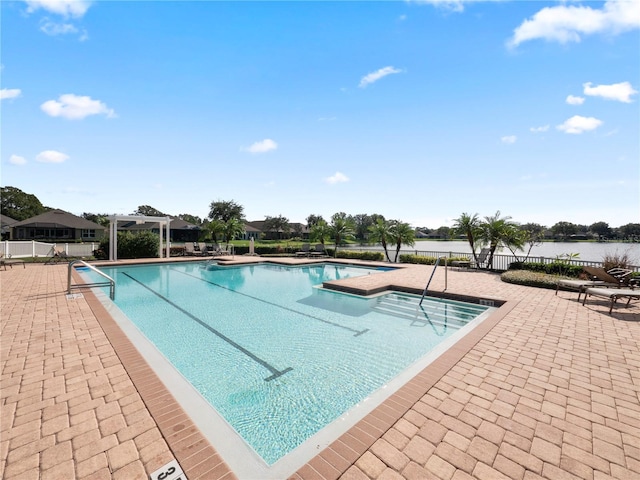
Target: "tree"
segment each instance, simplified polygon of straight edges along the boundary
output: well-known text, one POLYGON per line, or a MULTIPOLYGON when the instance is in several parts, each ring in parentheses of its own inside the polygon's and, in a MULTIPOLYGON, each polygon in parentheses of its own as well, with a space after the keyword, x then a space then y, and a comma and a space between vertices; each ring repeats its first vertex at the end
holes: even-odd
POLYGON ((523 261, 527 260, 533 247, 536 246, 541 245, 544 238, 545 227, 536 223, 526 223, 528 224, 520 225, 520 229, 523 233, 524 243, 529 245, 529 247, 525 257, 523 261))
POLYGON ((321 215, 310 214, 306 219, 307 225, 307 227, 311 230, 314 225, 321 221, 325 221, 321 215))
POLYGON ((559 237, 563 239, 578 232, 578 226, 570 222, 562 221, 552 226, 551 230, 554 236, 559 237))
POLYGON ((619 227, 618 229, 622 238, 628 240, 640 240, 640 223, 629 223, 619 227))
POLYGON ((166 214, 148 205, 142 205, 137 207, 137 210, 132 214, 135 215, 153 216, 162 217, 167 216, 166 214))
POLYGON ((245 230, 245 225, 243 221, 237 218, 232 218, 225 222, 224 221, 224 225, 223 232, 225 241, 228 247, 230 242, 237 236, 242 234, 245 230))
POLYGON ((15 220, 20 221, 42 214, 51 209, 44 206, 35 195, 26 193, 15 187, 8 186, 0 188, 0 209, 1 213, 15 220))
POLYGON ((334 254, 334 258, 337 257, 338 245, 342 244, 342 242, 352 237, 353 237, 354 226, 351 220, 347 218, 347 215, 343 212, 338 212, 332 216, 332 221, 329 227, 330 229, 331 235, 334 239, 335 247, 334 254))
POLYGON ((388 262, 392 262, 391 261, 388 251, 388 243, 393 241, 393 237, 390 228, 390 223, 381 218, 379 218, 373 225, 369 227, 369 237, 373 242, 380 243, 384 250, 384 252, 388 262))
POLYGON ((104 227, 108 227, 111 221, 108 219, 109 215, 105 213, 101 214, 95 214, 86 212, 82 214, 82 217, 88 220, 100 225, 104 227))
POLYGON ((589 227, 589 231, 600 239, 603 237, 611 237, 612 231, 608 223, 602 221, 600 222, 596 222, 589 227))
POLYGON ((210 234, 213 242, 217 244, 219 237, 222 238, 225 228, 225 223, 220 220, 211 220, 204 225, 205 230, 210 234))
POLYGON ((391 238, 395 241, 396 245, 396 252, 394 262, 398 261, 400 249, 403 244, 413 246, 415 242, 415 230, 407 223, 402 222, 397 220, 391 222, 390 228, 391 238))
POLYGON ((365 214, 358 214, 354 216, 353 215, 352 220, 354 225, 355 235, 356 239, 363 243, 368 239, 369 229, 374 223, 372 216, 365 214))
POLYGON ((493 216, 486 216, 479 226, 478 239, 482 244, 489 247, 489 256, 487 262, 487 269, 491 269, 494 254, 497 249, 502 246, 516 246, 521 239, 516 236, 515 231, 517 224, 510 221, 511 217, 502 217, 499 210, 493 216))
POLYGON ((321 219, 311 227, 310 232, 310 239, 313 241, 319 241, 323 246, 323 251, 325 248, 325 242, 329 239, 331 235, 331 231, 329 226, 325 220, 321 219))
POLYGON ((210 204, 210 209, 209 218, 213 220, 220 220, 226 223, 233 218, 243 221, 245 220, 243 210, 244 212, 244 207, 232 200, 228 201, 217 200, 210 204))
POLYGON ((203 222, 201 218, 200 217, 184 213, 186 214, 181 214, 177 217, 187 222, 198 226, 202 226, 203 222))
POLYGON ((478 260, 476 250, 476 242, 480 232, 480 221, 477 213, 472 215, 463 212, 460 217, 455 220, 453 227, 455 234, 465 236, 471 248, 475 263, 477 264, 478 260))
POLYGON ((264 232, 274 232, 277 239, 283 238, 283 233, 286 237, 290 231, 289 219, 281 215, 275 217, 266 216, 264 224, 264 232))

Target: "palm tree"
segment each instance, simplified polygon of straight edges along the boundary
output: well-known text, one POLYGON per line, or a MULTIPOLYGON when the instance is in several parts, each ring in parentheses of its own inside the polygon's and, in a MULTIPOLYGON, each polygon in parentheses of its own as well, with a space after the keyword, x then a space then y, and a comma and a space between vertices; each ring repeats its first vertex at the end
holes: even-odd
POLYGON ((223 231, 226 243, 228 248, 229 244, 236 236, 241 234, 245 232, 245 227, 244 222, 237 218, 232 217, 228 221, 224 223, 224 227, 223 231))
POLYGON ((510 221, 511 217, 501 217, 499 210, 492 216, 487 216, 484 221, 480 223, 478 235, 478 240, 484 245, 489 246, 489 257, 487 263, 487 269, 491 269, 494 254, 498 247, 504 246, 508 242, 516 242, 515 238, 509 238, 517 224, 510 221))
POLYGON ((466 213, 462 213, 460 217, 454 221, 454 225, 453 226, 455 234, 460 235, 465 235, 470 245, 475 263, 478 264, 478 260, 476 252, 476 243, 479 233, 480 220, 477 213, 472 216, 466 213))
POLYGON ((331 234, 334 239, 335 244, 334 257, 337 257, 338 245, 347 239, 353 237, 354 228, 352 222, 347 218, 345 214, 340 213, 333 215, 331 225, 329 226, 331 234))
POLYGON ((323 250, 325 250, 325 241, 330 238, 331 234, 330 228, 326 221, 322 219, 313 224, 310 230, 310 239, 313 241, 319 241, 323 246, 323 250))
POLYGON ((394 262, 398 262, 399 253, 401 248, 402 244, 413 246, 415 242, 415 230, 407 223, 402 222, 397 220, 391 222, 390 228, 391 238, 395 241, 396 245, 396 252, 394 262))
POLYGON ((218 237, 224 235, 225 223, 219 220, 212 220, 206 224, 205 228, 211 235, 213 242, 217 244, 218 242, 218 237))
POLYGON ((391 262, 389 255, 387 246, 388 242, 394 241, 390 229, 390 223, 382 218, 378 218, 376 222, 369 227, 369 238, 374 242, 381 244, 388 262, 391 262))

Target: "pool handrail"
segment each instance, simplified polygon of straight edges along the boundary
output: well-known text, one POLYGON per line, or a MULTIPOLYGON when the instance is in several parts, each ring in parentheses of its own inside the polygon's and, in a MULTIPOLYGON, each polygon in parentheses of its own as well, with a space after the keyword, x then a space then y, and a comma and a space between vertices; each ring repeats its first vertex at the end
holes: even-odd
POLYGON ((446 275, 447 271, 446 269, 447 261, 447 257, 443 255, 443 256, 438 257, 435 263, 435 264, 428 281, 423 291, 421 299, 417 307, 421 306, 431 281, 439 264, 441 259, 445 259, 445 291, 446 289, 446 275))
POLYGON ((71 294, 72 288, 88 288, 110 286, 110 297, 113 301, 115 297, 115 283, 114 279, 83 260, 75 260, 68 263, 68 283, 67 294, 71 294), (108 280, 105 282, 98 282, 78 284, 72 285, 71 281, 72 279, 72 269, 76 263, 79 263, 93 271, 108 280))

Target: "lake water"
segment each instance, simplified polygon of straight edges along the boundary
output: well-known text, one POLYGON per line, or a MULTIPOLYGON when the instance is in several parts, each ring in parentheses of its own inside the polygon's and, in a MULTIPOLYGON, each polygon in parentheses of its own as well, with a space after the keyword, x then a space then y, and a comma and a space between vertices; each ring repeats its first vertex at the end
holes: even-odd
MULTIPOLYGON (((640 265, 640 243, 626 243, 608 242, 604 243, 590 242, 545 242, 541 245, 533 247, 529 257, 538 257, 555 258, 559 255, 578 254, 575 260, 602 262, 604 255, 620 255, 627 254, 632 265, 640 265)), ((407 253, 413 251, 424 251, 470 253, 471 249, 466 241, 443 241, 421 240, 416 242, 414 246, 402 246, 402 252, 407 253)), ((382 250, 380 245, 362 247, 354 245, 353 249, 382 250)), ((395 253, 395 246, 388 249, 393 261, 395 253)), ((496 253, 510 254, 509 250, 504 249, 496 253)), ((519 256, 524 256, 524 252, 518 252, 519 256)))

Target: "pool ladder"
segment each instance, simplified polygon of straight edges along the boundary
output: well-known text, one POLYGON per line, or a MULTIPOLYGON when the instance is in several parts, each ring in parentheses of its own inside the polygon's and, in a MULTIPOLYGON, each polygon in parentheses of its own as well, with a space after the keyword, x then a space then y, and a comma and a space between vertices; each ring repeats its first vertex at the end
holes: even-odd
POLYGON ((439 264, 441 259, 445 259, 445 290, 444 288, 445 292, 447 288, 447 270, 446 266, 447 264, 446 260, 447 256, 440 256, 442 257, 438 257, 435 264, 428 281, 423 291, 421 299, 417 307, 421 306, 431 281, 439 264))
POLYGON ((71 290, 74 289, 99 287, 110 286, 110 296, 111 300, 114 300, 115 294, 115 281, 109 276, 82 260, 75 260, 68 263, 68 281, 67 294, 71 294, 71 290), (79 263, 106 279, 104 282, 98 282, 78 284, 72 284, 72 272, 73 266, 78 263, 79 263))

